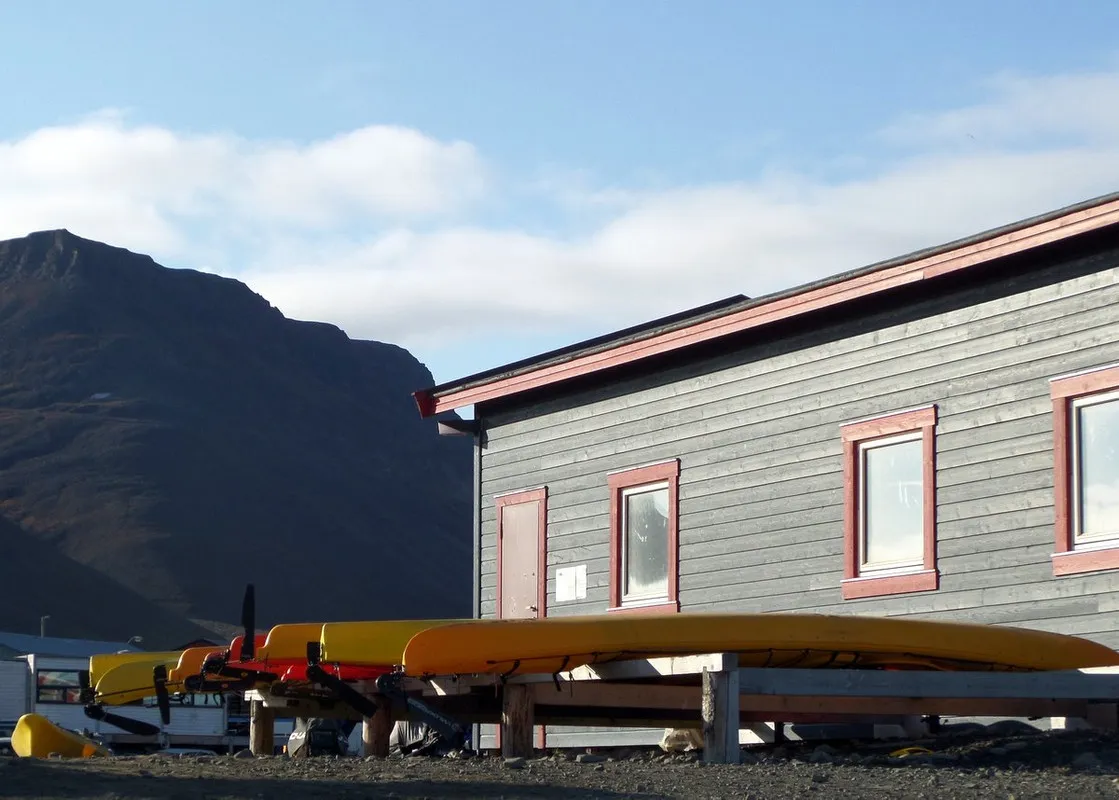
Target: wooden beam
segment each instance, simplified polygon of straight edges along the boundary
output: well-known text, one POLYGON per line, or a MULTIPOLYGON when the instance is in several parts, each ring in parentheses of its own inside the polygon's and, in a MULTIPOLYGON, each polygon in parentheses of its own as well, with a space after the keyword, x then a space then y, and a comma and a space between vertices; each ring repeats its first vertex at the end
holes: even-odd
POLYGON ((565 682, 559 691, 553 684, 535 684, 530 687, 535 703, 553 706, 596 706, 622 708, 628 707, 636 708, 685 710, 698 714, 701 708, 701 690, 696 686, 669 686, 653 684, 631 684, 595 681, 591 682, 565 682))
MULTIPOLYGON (((705 669, 712 672, 722 671, 737 667, 737 655, 717 653, 709 654, 629 660, 582 666, 568 672, 571 680, 625 680, 692 675, 699 676, 705 669)), ((562 672, 559 677, 562 681, 564 677, 562 672)))
POLYGON ((725 656, 722 670, 716 671, 704 670, 702 674, 702 711, 704 743, 703 759, 709 763, 735 764, 739 762, 740 752, 738 740, 740 695, 738 684, 737 657, 725 656))
POLYGON ((529 686, 510 684, 504 687, 502 698, 501 748, 503 757, 531 757, 533 753, 534 699, 529 686))
MULTIPOLYGON (((933 713, 955 716, 1005 716, 1009 717, 1050 716, 1084 717, 1094 705, 1084 701, 1012 700, 965 698, 947 698, 787 697, 742 695, 739 717, 741 725, 757 722, 780 722, 814 724, 849 722, 899 723, 904 717, 933 713)), ((534 724, 622 726, 617 720, 623 718, 642 720, 635 725, 665 727, 698 726, 701 722, 701 687, 623 685, 594 683, 569 685, 560 693, 549 687, 532 687, 534 700, 534 724), (587 718, 596 715, 599 722, 586 722, 587 718)), ((432 707, 462 722, 501 723, 501 700, 490 697, 452 697, 431 700, 432 707)))
POLYGON ((785 696, 889 698, 1014 699, 1082 700, 1103 702, 1119 699, 1119 674, 1091 674, 1079 671, 1062 671, 1021 673, 909 671, 781 669, 746 668, 739 670, 740 693, 756 696, 774 695, 785 696))
POLYGON ((423 694, 429 694, 437 696, 460 695, 469 693, 474 686, 486 684, 465 679, 461 679, 453 677, 437 677, 431 679, 422 687, 409 686, 405 685, 405 691, 412 691, 419 687, 423 694))
MULTIPOLYGON (((738 659, 735 654, 707 654, 641 659, 623 660, 580 666, 554 675, 550 673, 525 673, 512 676, 507 679, 506 684, 525 684, 579 681, 612 680, 630 680, 669 677, 694 676, 698 679, 704 669, 715 671, 723 670, 728 659, 738 659)), ((481 676, 471 685, 480 686, 494 686, 493 676, 481 676)))
POLYGON ((558 715, 553 715, 542 712, 537 718, 541 723, 551 726, 570 726, 594 728, 606 727, 611 728, 649 728, 698 727, 700 723, 698 716, 686 718, 671 715, 666 711, 659 715, 648 716, 631 714, 628 710, 619 710, 613 714, 604 716, 599 708, 565 709, 558 715))
MULTIPOLYGON (((556 726, 657 728, 678 727, 701 728, 702 720, 700 713, 673 712, 669 709, 654 709, 650 710, 625 708, 607 709, 596 706, 565 706, 559 707, 537 706, 533 714, 537 723, 556 726)), ((835 714, 812 713, 804 714, 784 713, 781 721, 791 724, 861 724, 902 725, 905 717, 901 715, 835 714)), ((739 716, 739 729, 747 729, 775 722, 773 714, 760 712, 742 712, 739 716)))
POLYGON ((323 701, 309 698, 294 698, 261 694, 251 697, 246 692, 248 701, 261 703, 272 712, 274 718, 287 718, 308 717, 361 720, 361 715, 342 702, 327 699, 323 701))
POLYGON ((1043 717, 1056 716, 1081 717, 1086 715, 1091 704, 1085 701, 1014 698, 1010 699, 971 697, 957 698, 928 697, 786 696, 741 694, 740 699, 742 711, 763 715, 770 721, 793 721, 793 717, 827 714, 877 714, 903 716, 927 714, 937 714, 949 716, 968 716, 1043 717))
POLYGON ((250 726, 249 745, 251 753, 258 756, 265 755, 270 756, 274 754, 275 745, 274 736, 274 722, 275 716, 273 710, 265 706, 262 700, 252 700, 250 708, 250 726))

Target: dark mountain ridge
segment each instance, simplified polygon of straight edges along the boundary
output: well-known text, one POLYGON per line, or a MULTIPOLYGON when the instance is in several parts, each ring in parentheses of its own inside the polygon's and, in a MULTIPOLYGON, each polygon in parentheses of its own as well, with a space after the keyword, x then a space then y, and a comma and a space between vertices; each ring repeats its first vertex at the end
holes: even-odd
MULTIPOLYGON (((402 347, 352 339, 335 326, 290 320, 241 282, 197 271, 165 268, 148 258, 59 230, 0 243, 0 516, 63 556, 96 571, 180 617, 235 621, 244 582, 256 582, 262 622, 469 615, 472 562, 469 442, 438 435, 433 423, 419 419, 410 392, 433 383, 431 373, 402 347)), ((27 579, 51 581, 47 573, 27 579)))

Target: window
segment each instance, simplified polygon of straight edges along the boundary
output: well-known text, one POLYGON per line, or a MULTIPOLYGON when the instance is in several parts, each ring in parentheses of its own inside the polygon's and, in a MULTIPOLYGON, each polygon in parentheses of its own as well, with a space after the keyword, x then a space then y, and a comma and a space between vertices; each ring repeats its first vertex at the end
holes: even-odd
POLYGON ((844 600, 938 589, 939 579, 936 563, 935 425, 938 416, 935 405, 843 425, 841 432, 844 450, 845 490, 845 564, 842 592, 844 600))
POLYGON ((81 690, 78 671, 62 670, 37 670, 36 675, 36 703, 65 703, 76 704, 81 702, 80 694, 81 690))
POLYGON ((1054 483, 1055 533, 1054 574, 1060 575, 1119 568, 1119 365, 1055 379, 1051 382, 1054 434, 1054 483))
POLYGON ((678 488, 679 460, 673 460, 610 475, 608 481, 611 497, 611 550, 610 611, 678 611, 678 488))

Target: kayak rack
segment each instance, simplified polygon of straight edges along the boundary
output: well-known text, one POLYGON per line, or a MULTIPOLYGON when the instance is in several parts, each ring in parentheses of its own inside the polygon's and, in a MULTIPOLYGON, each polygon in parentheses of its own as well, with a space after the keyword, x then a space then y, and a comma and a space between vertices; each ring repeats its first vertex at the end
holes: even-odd
POLYGON ((339 716, 364 719, 363 738, 366 755, 388 755, 388 737, 396 719, 423 719, 425 708, 461 723, 497 724, 497 746, 506 757, 529 756, 544 743, 539 736, 543 725, 690 728, 702 731, 704 760, 711 763, 737 763, 744 734, 747 741, 773 741, 782 724, 874 723, 901 726, 907 735, 919 736, 934 728, 941 716, 1051 718, 1051 727, 1119 728, 1119 666, 1061 671, 1019 672, 852 669, 739 668, 736 654, 711 654, 629 660, 577 667, 561 673, 435 676, 422 679, 399 676, 387 694, 373 680, 353 684, 353 688, 371 701, 372 717, 361 717, 350 704, 327 706, 314 699, 252 690, 250 740, 254 753, 271 753, 272 722, 276 717, 339 716))

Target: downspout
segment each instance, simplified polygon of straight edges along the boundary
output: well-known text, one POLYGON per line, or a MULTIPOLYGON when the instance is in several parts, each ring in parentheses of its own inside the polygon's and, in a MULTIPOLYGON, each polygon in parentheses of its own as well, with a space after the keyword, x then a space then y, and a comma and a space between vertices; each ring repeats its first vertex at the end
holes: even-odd
MULTIPOLYGON (((481 517, 482 509, 482 451, 485 434, 481 420, 479 420, 477 430, 472 438, 473 446, 473 598, 473 619, 481 619, 481 569, 482 547, 481 543, 482 533, 481 517)), ((475 753, 481 752, 481 724, 473 723, 470 731, 472 747, 475 753)))
POLYGON ((472 615, 474 619, 481 619, 481 564, 482 550, 481 539, 482 535, 481 524, 481 482, 483 431, 480 426, 473 438, 473 565, 473 604, 472 615))

